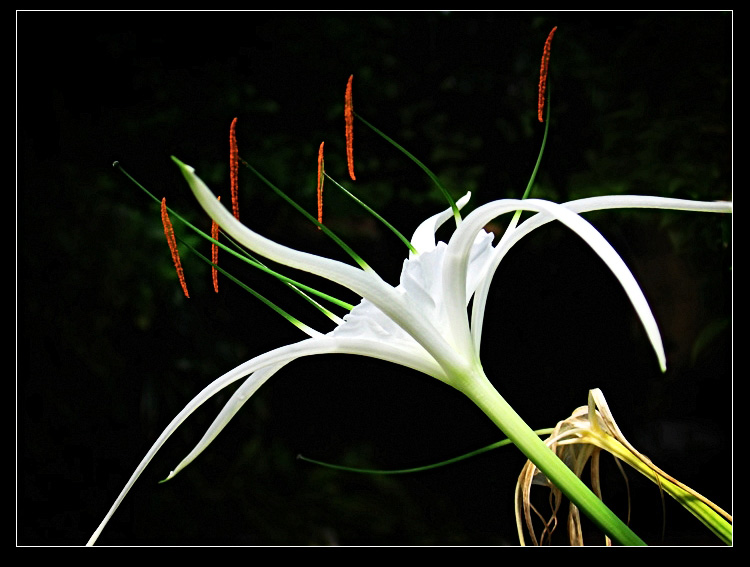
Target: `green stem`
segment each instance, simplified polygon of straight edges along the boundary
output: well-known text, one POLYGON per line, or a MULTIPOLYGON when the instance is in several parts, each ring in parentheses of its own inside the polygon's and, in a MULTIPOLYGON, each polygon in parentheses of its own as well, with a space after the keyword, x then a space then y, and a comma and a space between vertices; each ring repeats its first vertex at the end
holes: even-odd
POLYGON ((479 368, 470 379, 463 380, 459 387, 503 432, 563 493, 606 534, 621 545, 646 545, 643 541, 602 502, 545 444, 497 391, 479 368))

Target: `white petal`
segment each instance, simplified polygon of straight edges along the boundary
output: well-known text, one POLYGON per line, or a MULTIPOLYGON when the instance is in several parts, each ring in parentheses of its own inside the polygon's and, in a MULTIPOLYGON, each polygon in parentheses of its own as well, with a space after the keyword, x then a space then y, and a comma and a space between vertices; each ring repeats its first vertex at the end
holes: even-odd
MULTIPOLYGON (((337 338, 327 336, 320 338, 313 338, 279 348, 254 358, 239 366, 215 380, 201 391, 170 423, 162 433, 135 470, 106 516, 86 545, 93 545, 108 522, 134 484, 158 451, 184 420, 211 397, 225 387, 249 374, 268 367, 280 367, 297 358, 317 354, 338 353, 370 356, 409 367, 442 380, 446 378, 441 368, 421 351, 413 351, 401 345, 384 344, 378 341, 352 338, 337 338)), ((252 390, 253 386, 249 385, 247 389, 252 390)))
POLYGON ((286 362, 258 370, 252 373, 232 395, 196 446, 170 473, 166 480, 171 479, 203 452, 249 399, 266 381, 287 364, 286 362))
MULTIPOLYGON (((707 202, 658 197, 630 195, 615 195, 588 198, 567 202, 563 206, 578 213, 609 209, 634 208, 649 208, 703 212, 728 213, 732 212, 732 203, 723 201, 707 202)), ((484 312, 492 278, 500 262, 509 249, 521 238, 537 228, 556 219, 543 211, 526 220, 513 230, 504 234, 501 241, 497 246, 495 256, 476 292, 472 308, 471 330, 476 350, 479 351, 481 341, 484 312)))
POLYGON ((328 279, 350 289, 376 306, 424 347, 446 370, 447 374, 461 373, 467 362, 451 348, 434 325, 410 305, 404 298, 372 271, 365 271, 337 261, 292 249, 274 242, 257 234, 241 223, 220 203, 191 167, 173 157, 202 207, 226 232, 241 244, 260 255, 287 266, 306 271, 328 279))
MULTIPOLYGON (((569 209, 555 203, 534 199, 529 199, 524 201, 512 200, 497 201, 480 207, 467 217, 457 230, 449 245, 450 250, 445 267, 444 280, 449 282, 465 276, 466 270, 465 256, 476 234, 491 220, 500 214, 522 210, 541 212, 565 224, 585 240, 610 268, 620 282, 639 316, 657 356, 661 368, 665 371, 666 363, 664 351, 658 327, 642 291, 630 271, 617 253, 598 231, 580 216, 569 209)), ((471 341, 471 335, 468 330, 468 323, 461 327, 453 326, 457 341, 471 341)), ((523 229, 520 225, 497 253, 501 256, 513 242, 517 241, 516 235, 523 229)), ((458 300, 447 307, 453 311, 455 321, 459 310, 458 300)), ((465 307, 460 309, 465 312, 465 307)))
POLYGON ((562 205, 578 213, 599 210, 629 208, 650 208, 691 211, 700 212, 731 213, 733 208, 732 202, 724 201, 698 201, 670 198, 633 195, 614 195, 588 198, 568 202, 562 205))
POLYGON ((494 249, 492 245, 494 236, 486 231, 482 230, 477 235, 474 243, 472 246, 467 269, 466 292, 467 300, 472 296, 485 277, 488 268, 492 261, 494 254, 494 249))
POLYGON ((299 251, 279 244, 256 233, 240 222, 224 207, 205 184, 195 173, 193 168, 173 158, 180 168, 190 187, 200 204, 213 220, 217 222, 221 228, 245 247, 267 258, 287 266, 306 271, 337 282, 363 296, 371 290, 377 293, 388 293, 382 286, 389 287, 377 275, 338 261, 299 251))
MULTIPOLYGON (((343 327, 351 327, 345 324, 332 332, 329 336, 335 338, 338 345, 335 349, 332 345, 329 352, 346 352, 364 355, 386 360, 414 368, 425 373, 441 373, 440 369, 430 359, 428 354, 412 339, 407 336, 405 341, 394 340, 389 334, 386 345, 377 337, 371 341, 369 337, 355 336, 335 332, 343 327), (419 349, 417 354, 406 354, 410 348, 419 349)), ((272 376, 292 360, 289 360, 263 368, 252 373, 233 394, 196 446, 170 473, 166 480, 171 479, 194 460, 198 455, 204 451, 255 392, 272 376)), ((323 335, 318 339, 325 339, 323 335)))
MULTIPOLYGON (((439 227, 449 219, 453 217, 453 211, 451 207, 435 215, 422 222, 415 231, 410 242, 419 253, 428 252, 436 247, 435 235, 439 227)), ((460 211, 470 199, 472 192, 468 192, 455 203, 460 211)))

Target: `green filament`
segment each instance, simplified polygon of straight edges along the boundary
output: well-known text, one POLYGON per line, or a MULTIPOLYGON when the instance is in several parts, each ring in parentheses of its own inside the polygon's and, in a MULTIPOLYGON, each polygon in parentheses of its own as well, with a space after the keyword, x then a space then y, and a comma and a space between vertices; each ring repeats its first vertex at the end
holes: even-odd
POLYGON ((244 160, 241 160, 244 165, 253 172, 256 176, 309 220, 319 227, 322 231, 339 245, 343 250, 347 252, 362 269, 368 271, 372 271, 372 269, 367 263, 336 235, 298 204, 284 192, 273 184, 251 165, 244 160))
MULTIPOLYGON (((354 306, 330 295, 320 291, 277 272, 269 268, 256 260, 252 259, 248 253, 243 250, 241 253, 227 246, 223 243, 215 240, 203 231, 195 226, 173 209, 167 207, 170 214, 201 237, 218 246, 227 252, 256 268, 269 274, 281 281, 298 288, 323 299, 347 310, 351 310, 354 306)), ((112 164, 115 167, 156 202, 160 204, 160 200, 122 168, 122 166, 117 161, 112 164)))
MULTIPOLYGON (((328 468, 350 472, 365 474, 384 475, 407 474, 429 470, 456 463, 461 461, 487 452, 502 447, 513 444, 508 438, 470 452, 463 455, 428 465, 413 468, 392 470, 372 469, 365 469, 327 463, 305 457, 301 454, 297 456, 298 459, 328 468)), ((539 435, 550 435, 555 429, 552 428, 548 428, 534 431, 539 435)))
POLYGON ((355 112, 355 116, 360 119, 363 123, 403 153, 425 172, 429 176, 439 189, 448 202, 452 210, 457 226, 460 224, 461 218, 460 212, 454 200, 440 182, 436 176, 431 170, 412 154, 391 138, 371 124, 355 112))
POLYGON ((390 230, 402 241, 413 254, 418 254, 418 252, 407 238, 399 231, 379 214, 365 203, 344 187, 326 173, 324 172, 325 177, 329 179, 332 182, 341 190, 387 227, 390 230))

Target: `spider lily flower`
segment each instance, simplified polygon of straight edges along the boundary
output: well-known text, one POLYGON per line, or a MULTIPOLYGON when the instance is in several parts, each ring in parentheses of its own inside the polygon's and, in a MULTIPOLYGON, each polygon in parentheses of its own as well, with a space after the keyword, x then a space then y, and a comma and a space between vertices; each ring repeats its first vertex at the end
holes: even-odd
MULTIPOLYGON (((686 508, 727 544, 732 544, 732 516, 706 498, 669 475, 655 465, 628 442, 617 425, 601 390, 597 388, 589 391, 588 405, 577 408, 568 418, 560 422, 545 442, 580 478, 587 463, 591 461, 591 480, 594 490, 601 499, 599 458, 602 450, 608 452, 613 456, 624 475, 620 462, 625 462, 651 480, 686 508)), ((524 525, 534 545, 544 544, 551 536, 557 524, 557 515, 562 499, 560 490, 541 473, 532 462, 528 461, 520 474, 516 488, 516 517, 518 533, 521 544, 525 544, 524 525), (545 486, 550 489, 551 516, 546 519, 530 502, 530 492, 533 484, 545 486), (538 539, 534 529, 532 511, 544 524, 538 539)), ((572 503, 569 510, 567 523, 571 545, 583 545, 580 512, 572 503)), ((610 544, 608 537, 605 543, 610 544)))
MULTIPOLYGON (((92 545, 139 475, 177 427, 203 403, 228 385, 245 378, 192 452, 167 477, 172 478, 203 451, 256 390, 287 363, 304 356, 335 353, 363 355, 396 363, 439 379, 470 397, 536 465, 585 511, 604 506, 545 445, 490 384, 480 363, 479 350, 483 313, 490 281, 502 257, 519 239, 544 223, 558 220, 580 235, 615 273, 632 302, 664 369, 665 357, 656 323, 640 288, 628 268, 604 237, 577 213, 606 208, 645 207, 720 212, 731 212, 731 203, 704 203, 652 197, 612 197, 582 200, 561 205, 537 199, 495 201, 478 208, 462 220, 448 243, 435 241, 435 231, 453 215, 451 208, 424 221, 416 230, 411 240, 415 252, 404 261, 399 285, 391 286, 369 267, 357 267, 280 245, 252 231, 221 204, 191 167, 174 158, 203 209, 235 241, 267 259, 326 278, 355 292, 363 300, 327 335, 307 328, 309 338, 252 358, 210 383, 174 418, 143 459, 88 544, 92 545), (509 231, 497 245, 483 227, 497 216, 522 210, 538 213, 509 231), (474 304, 471 321, 466 307, 473 296, 474 304)), ((620 520, 613 516, 595 519, 599 526, 621 542, 642 543, 620 520)), ((469 193, 456 203, 463 208, 470 197, 469 193)))

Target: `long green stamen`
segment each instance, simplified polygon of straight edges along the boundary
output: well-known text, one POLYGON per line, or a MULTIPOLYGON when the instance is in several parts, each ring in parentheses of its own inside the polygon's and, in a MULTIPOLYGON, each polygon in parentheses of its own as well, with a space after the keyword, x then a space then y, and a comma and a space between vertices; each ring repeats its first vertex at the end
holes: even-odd
MULTIPOLYGON (((539 169, 546 144, 549 130, 551 99, 551 95, 548 87, 547 102, 547 116, 543 138, 537 160, 526 188, 521 199, 527 199, 531 192, 537 173, 539 169)), ((513 217, 506 230, 506 234, 509 234, 515 228, 522 213, 520 210, 515 212, 513 217)))
POLYGON ((187 243, 184 244, 199 258, 210 265, 215 269, 258 299, 296 327, 300 329, 307 334, 312 336, 320 334, 276 304, 245 284, 222 268, 214 263, 187 243))
POLYGON ((337 243, 343 250, 347 252, 362 269, 368 271, 372 271, 372 268, 342 240, 303 208, 284 192, 272 183, 251 165, 244 160, 240 161, 249 169, 262 181, 314 224, 320 228, 323 232, 337 243))
MULTIPOLYGON (((277 272, 269 268, 251 257, 245 250, 241 248, 227 237, 226 238, 241 250, 240 252, 212 238, 203 231, 195 226, 174 210, 168 207, 167 208, 168 213, 181 222, 197 234, 220 248, 252 266, 273 276, 279 280, 312 294, 347 310, 353 309, 353 305, 320 291, 277 272)), ((161 203, 160 200, 122 168, 118 161, 113 163, 114 168, 115 167, 157 203, 161 203)))
MULTIPOLYGON (((342 319, 319 303, 301 288, 299 283, 285 278, 279 278, 279 280, 314 306, 337 325, 342 323, 342 319)), ((269 273, 274 272, 256 257, 243 248, 228 235, 224 234, 224 238, 235 248, 237 252, 249 260, 253 266, 262 269, 269 270, 269 273)), ((352 305, 336 299, 333 303, 349 311, 354 307, 352 305)), ((329 297, 319 292, 316 294, 330 301, 329 297)))
POLYGON ((324 176, 334 183, 342 191, 360 205, 382 223, 398 237, 407 247, 413 254, 418 254, 418 252, 407 238, 399 231, 379 214, 365 203, 344 187, 326 173, 324 171, 324 176))
POLYGON ((440 182, 435 174, 424 164, 412 154, 391 138, 371 124, 355 112, 355 116, 371 129, 403 153, 424 171, 436 185, 448 202, 452 210, 457 226, 460 224, 461 218, 460 212, 454 200, 440 182))
MULTIPOLYGON (((429 470, 456 463, 464 460, 508 445, 513 445, 512 441, 508 439, 497 442, 454 458, 449 459, 428 465, 405 469, 388 470, 376 469, 365 469, 332 464, 308 458, 300 454, 296 457, 301 460, 325 467, 333 469, 365 474, 385 475, 406 474, 429 470)), ((550 435, 555 429, 552 428, 548 428, 534 431, 539 435, 550 435)))

